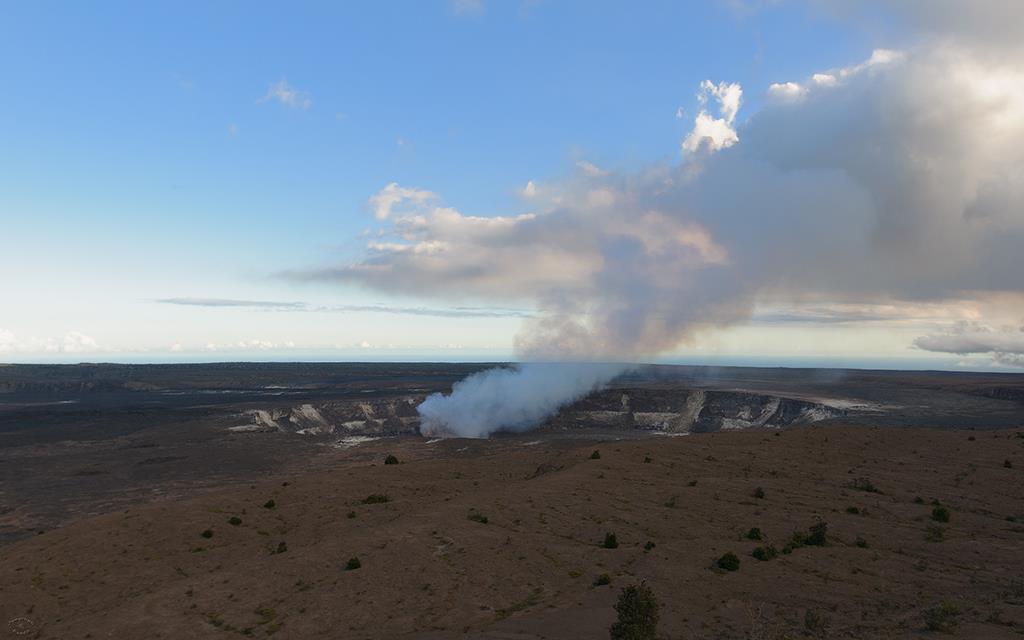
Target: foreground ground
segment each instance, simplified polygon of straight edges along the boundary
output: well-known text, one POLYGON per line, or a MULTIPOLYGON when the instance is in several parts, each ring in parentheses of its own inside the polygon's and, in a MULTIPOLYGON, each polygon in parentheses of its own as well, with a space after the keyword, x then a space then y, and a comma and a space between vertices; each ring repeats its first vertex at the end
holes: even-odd
POLYGON ((1020 638, 1024 625, 1024 434, 1018 430, 991 431, 892 429, 832 426, 775 431, 763 430, 601 442, 561 439, 535 441, 526 436, 485 441, 390 439, 318 456, 317 471, 283 470, 256 482, 191 497, 158 501, 72 522, 64 527, 0 547, 0 618, 12 621, 6 632, 41 638, 228 638, 241 636, 289 638, 606 638, 619 587, 645 579, 661 600, 663 638, 935 638, 928 622, 962 638, 1020 638), (781 552, 795 530, 805 531, 819 520, 827 523, 827 544, 781 552), (738 571, 722 571, 713 562, 729 550, 741 559, 738 571), (750 552, 772 543, 780 553, 774 560, 757 561, 750 552), (933 521, 933 501, 949 508, 949 522, 933 521), (616 534, 618 549, 601 548, 606 533, 616 534), (753 526, 763 531, 763 542, 744 537, 753 526), (387 502, 364 504, 372 494, 387 496, 387 502), (599 575, 608 574, 610 585, 593 586, 599 575), (349 559, 358 557, 360 568, 345 570, 349 559), (381 464, 391 452, 402 464, 381 464))

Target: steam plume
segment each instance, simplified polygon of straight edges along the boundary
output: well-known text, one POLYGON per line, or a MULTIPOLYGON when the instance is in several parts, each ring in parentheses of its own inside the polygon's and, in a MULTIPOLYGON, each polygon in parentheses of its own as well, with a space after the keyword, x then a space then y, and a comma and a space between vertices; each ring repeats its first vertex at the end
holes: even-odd
POLYGON ((421 432, 425 435, 455 435, 463 437, 486 437, 497 431, 522 431, 530 429, 563 406, 603 386, 626 369, 625 365, 600 363, 527 363, 508 368, 496 368, 477 373, 455 384, 451 395, 436 393, 428 397, 417 409, 422 417, 421 432))
MULTIPOLYGON (((525 321, 515 346, 524 360, 638 362, 690 341, 707 328, 747 322, 758 305, 789 304, 905 305, 970 300, 998 294, 1024 309, 1021 250, 1024 245, 1024 144, 1024 49, 1016 38, 979 41, 977 25, 1003 23, 1005 3, 941 3, 953 19, 923 24, 921 44, 909 51, 878 50, 862 63, 783 81, 766 89, 765 107, 744 122, 738 118, 743 89, 730 83, 702 83, 702 100, 718 102, 699 112, 692 133, 682 139, 683 160, 632 173, 592 167, 560 182, 531 181, 522 192, 530 211, 516 216, 472 216, 441 205, 433 192, 390 185, 372 202, 388 205, 379 237, 358 262, 296 274, 302 278, 357 283, 390 293, 482 300, 505 304, 532 303, 538 313, 525 321), (974 11, 978 20, 959 20, 960 14, 974 11)), ((462 382, 451 397, 432 396, 421 409, 427 431, 474 435, 527 427, 614 375, 527 365, 518 369, 489 372, 462 382)), ((949 348, 924 338, 917 345, 925 349, 949 348)))

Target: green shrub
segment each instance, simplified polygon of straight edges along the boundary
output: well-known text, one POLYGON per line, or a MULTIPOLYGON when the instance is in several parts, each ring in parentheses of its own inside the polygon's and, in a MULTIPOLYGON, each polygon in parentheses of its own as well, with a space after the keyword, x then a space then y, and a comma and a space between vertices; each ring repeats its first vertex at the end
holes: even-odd
POLYGON ((288 549, 285 541, 281 541, 277 546, 276 551, 278 554, 287 552, 288 549))
POLYGON ((644 551, 649 551, 653 549, 657 545, 651 541, 647 541, 644 546, 644 551))
POLYGON ((232 516, 228 521, 230 525, 235 526, 239 526, 242 522, 241 518, 240 518, 236 516, 232 516))
POLYGON ((860 548, 868 548, 868 543, 865 538, 858 536, 855 541, 855 545, 860 548))
POLYGON ((469 520, 477 522, 484 524, 488 524, 488 518, 484 515, 477 512, 472 512, 467 516, 469 520))
POLYGON ((946 523, 950 521, 950 511, 947 507, 939 505, 934 507, 931 513, 931 518, 938 522, 946 523))
POLYGON ((385 457, 384 464, 387 465, 395 465, 400 463, 396 456, 390 454, 385 457))
POLYGON ((390 501, 390 497, 386 494, 371 494, 361 501, 364 504, 379 504, 386 503, 390 501))
POLYGON ((644 463, 648 463, 648 464, 652 462, 652 458, 649 456, 645 456, 644 460, 643 461, 644 463))
POLYGON ((739 569, 740 561, 739 557, 734 552, 727 552, 715 561, 717 567, 726 571, 735 571, 739 569))
POLYGON ((214 533, 211 529, 206 529, 200 534, 203 538, 207 538, 208 539, 213 537, 214 533))
POLYGON ((854 506, 850 506, 845 509, 846 513, 854 515, 858 515, 860 514, 860 510, 858 507, 854 506))
POLYGON ((659 617, 659 604, 651 589, 644 583, 624 587, 615 606, 617 614, 617 621, 609 628, 611 640, 654 640, 657 636, 657 625, 659 617))
POLYGON ((600 459, 601 457, 599 450, 594 450, 590 456, 590 459, 595 460, 600 459))
POLYGON ((756 559, 760 561, 767 561, 777 557, 777 549, 772 545, 766 545, 768 546, 758 547, 754 549, 751 555, 756 559))
POLYGON ((692 480, 688 482, 687 486, 692 487, 693 487, 697 486, 698 482, 697 480, 692 480))
POLYGON ((357 513, 353 510, 349 510, 351 511, 347 512, 346 517, 349 519, 353 519, 357 517, 357 513))
POLYGON ((276 504, 275 500, 271 499, 264 503, 263 507, 267 509, 271 509, 275 508, 276 504))
POLYGON ((609 585, 611 581, 609 574, 605 573, 597 576, 593 582, 593 587, 609 585))
POLYGON ((764 499, 765 497, 765 492, 763 488, 761 487, 757 487, 754 491, 752 496, 758 499, 764 499))
POLYGON ((349 571, 358 569, 362 566, 360 560, 356 557, 351 557, 347 562, 343 570, 349 571))
POLYGON ((1010 459, 1006 459, 1005 461, 1004 459, 1003 467, 1009 469, 1013 467, 1013 463, 1010 459))
POLYGON ((606 549, 616 549, 619 545, 616 535, 610 532, 605 535, 603 542, 601 546, 606 549))
POLYGON ((809 531, 810 533, 805 540, 805 544, 809 546, 825 546, 827 543, 827 523, 820 521, 810 527, 809 531))
POLYGON ((913 501, 916 504, 925 504, 926 501, 920 496, 916 496, 913 501))
POLYGON ((753 527, 746 533, 746 538, 752 540, 762 540, 763 536, 761 530, 757 527, 753 527))

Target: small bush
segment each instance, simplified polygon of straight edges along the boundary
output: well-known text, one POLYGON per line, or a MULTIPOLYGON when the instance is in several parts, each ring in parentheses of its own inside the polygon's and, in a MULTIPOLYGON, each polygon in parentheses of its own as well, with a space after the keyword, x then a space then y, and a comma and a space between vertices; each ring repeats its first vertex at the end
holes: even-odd
POLYGON ((688 482, 687 486, 692 487, 693 487, 697 486, 698 482, 697 480, 692 480, 688 482))
POLYGON ((213 537, 214 533, 211 529, 205 529, 200 535, 204 538, 208 539, 213 537))
POLYGON ((882 493, 878 488, 874 486, 870 479, 863 477, 859 477, 850 482, 850 487, 854 489, 871 493, 882 493))
POLYGON ((805 629, 814 637, 823 639, 829 637, 830 618, 824 611, 816 609, 809 609, 805 612, 804 623, 805 629))
POLYGON ((760 561, 767 561, 777 557, 777 549, 772 545, 766 545, 768 546, 758 547, 754 549, 751 555, 756 559, 760 561))
POLYGON ((467 516, 469 520, 484 524, 488 524, 488 518, 484 515, 477 512, 472 512, 467 516))
POLYGON ((758 499, 764 499, 765 497, 765 492, 763 488, 761 487, 757 487, 754 491, 752 496, 758 499))
POLYGON ((752 540, 762 540, 763 536, 761 530, 757 527, 753 527, 746 533, 746 538, 752 540))
POLYGON ((716 566, 721 569, 727 571, 735 571, 739 569, 740 563, 739 557, 734 552, 727 552, 716 560, 716 566))
POLYGON ((649 551, 653 549, 657 545, 651 541, 647 541, 644 546, 644 551, 649 551))
POLYGON ((355 511, 351 510, 346 514, 347 519, 352 519, 356 518, 357 515, 355 511))
POLYGON ((362 566, 360 560, 356 557, 351 557, 346 563, 344 570, 349 571, 358 569, 362 566))
POLYGON ((827 543, 827 523, 820 521, 810 527, 810 533, 805 540, 805 544, 809 546, 825 546, 827 543))
POLYGON ((624 587, 615 606, 617 614, 617 621, 609 628, 611 640, 654 640, 657 635, 657 625, 659 617, 659 604, 652 591, 645 583, 624 587))
POLYGON ((390 497, 386 494, 371 494, 363 499, 361 504, 379 504, 386 503, 390 501, 390 497))
POLYGON ((267 509, 274 509, 276 505, 276 504, 275 500, 271 499, 269 500, 263 504, 263 507, 267 509))
POLYGON ((845 509, 846 513, 854 515, 858 515, 860 514, 860 510, 858 507, 854 506, 850 506, 845 509))
POLYGON ((925 610, 923 614, 926 629, 931 631, 948 632, 954 631, 958 624, 957 618, 960 614, 959 608, 950 602, 944 602, 939 605, 925 610))
POLYGON ((924 504, 927 502, 920 496, 916 496, 913 501, 916 504, 924 504))
POLYGON ((597 576, 593 582, 593 587, 609 585, 611 581, 609 574, 605 573, 597 576))
POLYGON ((619 545, 616 535, 610 532, 605 535, 603 542, 601 546, 606 549, 616 549, 619 545))
POLYGON ((239 526, 242 522, 241 518, 240 518, 236 516, 231 516, 233 517, 229 518, 228 523, 233 526, 239 526))
POLYGON ((594 450, 590 456, 590 459, 595 460, 597 460, 601 458, 601 454, 600 454, 599 450, 594 450))
POLYGON ((390 454, 385 457, 384 464, 387 465, 395 465, 400 463, 396 456, 390 454))
POLYGON ((944 530, 942 527, 935 525, 931 525, 926 530, 925 539, 930 542, 942 542, 945 538, 944 530))
POLYGON ((276 551, 278 554, 287 552, 288 549, 285 541, 281 541, 277 546, 276 551))
POLYGON ((947 507, 939 505, 934 507, 931 513, 931 518, 937 522, 948 523, 950 520, 950 511, 947 507))
POLYGON ((855 541, 855 545, 860 548, 868 548, 868 543, 865 538, 858 536, 855 541))
POLYGON ((649 456, 645 456, 644 460, 643 461, 644 463, 648 463, 648 464, 652 462, 652 458, 649 456))
POLYGON ((1013 463, 1010 459, 1006 459, 1003 464, 1003 467, 1009 469, 1013 467, 1013 463))

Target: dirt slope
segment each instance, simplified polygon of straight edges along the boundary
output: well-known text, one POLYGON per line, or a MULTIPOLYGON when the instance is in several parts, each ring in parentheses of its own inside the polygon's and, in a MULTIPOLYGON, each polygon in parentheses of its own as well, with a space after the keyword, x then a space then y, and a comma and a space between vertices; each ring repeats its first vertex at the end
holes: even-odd
POLYGON ((189 499, 162 501, 88 519, 0 548, 0 615, 13 629, 38 638, 395 638, 605 638, 619 587, 645 579, 663 603, 661 634, 667 638, 935 638, 925 630, 925 611, 947 601, 960 612, 947 617, 957 638, 1018 638, 1024 629, 1024 437, 1016 432, 812 428, 781 432, 749 431, 610 442, 508 438, 485 441, 452 440, 430 444, 410 437, 337 452, 327 471, 291 473, 189 499), (820 519, 828 524, 828 546, 807 546, 763 563, 751 557, 752 549, 772 542, 780 552, 794 530, 805 530, 820 519), (713 560, 730 550, 741 558, 738 572, 713 570, 713 560), (931 520, 933 498, 952 512, 948 524, 931 520), (617 535, 618 549, 599 547, 607 531, 617 535), (760 527, 766 540, 758 543, 743 536, 752 527, 760 527), (387 494, 389 502, 362 504, 370 494, 387 494), (604 572, 612 578, 609 586, 591 585, 604 572), (389 451, 403 464, 380 464, 389 451), (362 567, 344 570, 354 556, 362 567))

